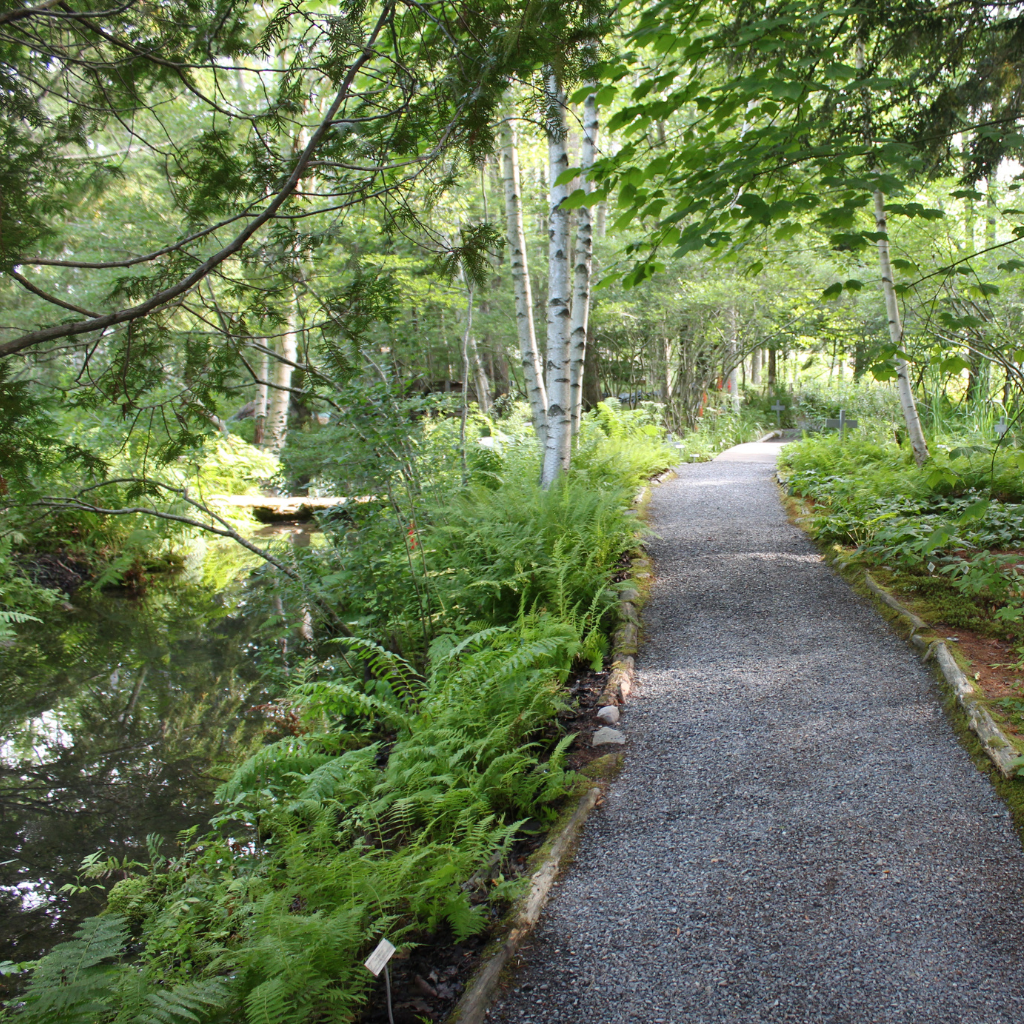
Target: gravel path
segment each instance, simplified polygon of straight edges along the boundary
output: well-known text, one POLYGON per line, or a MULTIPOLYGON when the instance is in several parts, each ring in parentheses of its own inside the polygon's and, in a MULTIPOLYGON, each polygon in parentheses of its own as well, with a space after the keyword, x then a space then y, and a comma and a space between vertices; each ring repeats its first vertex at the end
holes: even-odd
POLYGON ((787 523, 771 478, 777 445, 745 446, 712 463, 682 467, 680 478, 655 490, 651 508, 656 583, 645 613, 647 636, 639 661, 640 696, 622 716, 628 740, 626 766, 584 831, 576 863, 558 886, 509 990, 490 1010, 489 1021, 578 1024, 798 1021, 810 1024, 1019 1024, 1024 1018, 1024 855, 1003 804, 954 739, 931 676, 877 615, 828 569, 802 532, 787 523))

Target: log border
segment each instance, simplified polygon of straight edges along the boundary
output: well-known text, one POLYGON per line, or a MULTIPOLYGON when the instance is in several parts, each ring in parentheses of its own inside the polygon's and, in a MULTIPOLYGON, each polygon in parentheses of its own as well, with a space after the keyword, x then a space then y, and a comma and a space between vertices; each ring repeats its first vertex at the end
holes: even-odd
POLYGON ((963 672, 946 644, 939 640, 928 641, 917 633, 932 628, 926 622, 903 606, 865 571, 864 578, 870 592, 912 626, 910 641, 922 654, 922 661, 927 664, 930 660, 941 679, 950 686, 967 720, 968 727, 974 732, 986 754, 1004 778, 1013 779, 1020 769, 1021 752, 1013 741, 1000 727, 989 712, 977 687, 963 672))

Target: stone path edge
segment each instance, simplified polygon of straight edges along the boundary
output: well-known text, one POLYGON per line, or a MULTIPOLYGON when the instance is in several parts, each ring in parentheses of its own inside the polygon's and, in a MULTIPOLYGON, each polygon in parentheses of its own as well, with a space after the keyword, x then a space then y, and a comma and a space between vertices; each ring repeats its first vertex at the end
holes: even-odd
MULTIPOLYGON (((536 925, 561 867, 561 863, 602 794, 604 788, 599 784, 588 789, 580 799, 575 812, 549 841, 549 851, 531 878, 530 890, 511 917, 513 924, 505 939, 478 972, 448 1018, 445 1024, 480 1024, 484 1019, 508 963, 536 925)), ((640 583, 650 578, 651 563, 641 547, 635 550, 630 564, 634 587, 621 590, 618 611, 619 624, 613 635, 611 667, 608 680, 597 703, 597 708, 625 703, 632 690, 635 677, 634 658, 639 640, 639 611, 643 604, 640 583)), ((643 506, 652 488, 677 476, 673 468, 650 479, 639 489, 632 502, 634 515, 637 506, 643 506)), ((614 769, 621 763, 621 754, 609 755, 614 769)))
MULTIPOLYGON (((1024 777, 1018 773, 1024 766, 1024 753, 997 724, 981 701, 977 689, 960 668, 946 644, 938 639, 929 643, 917 632, 932 629, 927 623, 904 606, 885 590, 865 570, 864 583, 871 596, 894 612, 912 627, 908 641, 920 651, 924 663, 932 662, 939 679, 950 687, 956 703, 964 715, 966 727, 975 735, 983 752, 1005 780, 1024 777)), ((784 494, 788 487, 788 480, 778 473, 774 476, 784 494)), ((1022 837, 1024 841, 1024 821, 1021 821, 1022 837)), ((806 530, 798 517, 796 524, 806 530)))
MULTIPOLYGON (((639 613, 644 603, 644 596, 648 588, 640 584, 650 579, 651 563, 641 547, 630 561, 634 587, 621 590, 618 611, 619 624, 613 635, 610 674, 597 704, 598 708, 624 704, 632 692, 635 679, 635 657, 639 643, 640 623, 639 613)), ((676 470, 670 469, 654 477, 639 490, 633 501, 634 506, 643 506, 650 494, 650 489, 676 477, 676 470)))
POLYGON ((928 642, 916 633, 920 630, 930 629, 927 623, 904 607, 874 581, 869 572, 864 571, 865 582, 870 592, 914 627, 909 641, 922 652, 922 659, 925 663, 932 661, 938 674, 951 688, 972 732, 977 736, 985 752, 1004 778, 1009 779, 1015 777, 1021 767, 1022 752, 1007 734, 1000 728, 984 705, 975 686, 960 668, 946 644, 938 640, 928 642))

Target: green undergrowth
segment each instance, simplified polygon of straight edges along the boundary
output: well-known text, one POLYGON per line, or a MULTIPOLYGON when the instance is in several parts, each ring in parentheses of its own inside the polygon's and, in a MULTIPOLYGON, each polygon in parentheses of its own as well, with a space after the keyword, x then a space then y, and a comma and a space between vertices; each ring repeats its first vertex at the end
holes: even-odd
POLYGON ((807 501, 803 523, 822 544, 853 548, 856 563, 885 573, 894 591, 907 595, 927 611, 926 619, 1024 643, 1024 555, 1024 477, 1021 472, 1023 453, 1014 448, 996 448, 967 443, 932 443, 932 457, 921 467, 916 466, 907 445, 877 434, 873 436, 812 436, 786 447, 780 457, 780 469, 790 493, 807 501))
POLYGON ((736 445, 757 440, 775 427, 774 416, 758 408, 745 405, 737 411, 728 404, 712 406, 706 410, 695 428, 681 436, 677 443, 682 462, 703 462, 712 460, 723 451, 736 445))
POLYGON ((640 481, 673 463, 652 413, 603 405, 583 423, 572 471, 547 491, 538 487, 536 446, 525 426, 473 417, 464 461, 451 420, 421 416, 410 433, 408 409, 395 402, 396 430, 379 414, 348 434, 334 433, 332 459, 355 483, 387 498, 324 516, 325 546, 294 553, 295 579, 275 581, 285 608, 305 608, 323 639, 294 662, 278 718, 291 723, 288 736, 261 747, 218 791, 219 811, 208 827, 180 835, 175 849, 153 836, 148 861, 116 862, 98 853, 83 864, 81 887, 116 877, 106 909, 38 963, 3 968, 30 977, 23 996, 6 1013, 27 1024, 206 1024, 315 1024, 358 1020, 374 980, 361 963, 383 936, 399 946, 443 928, 459 939, 485 931, 520 892, 526 880, 498 874, 497 884, 474 884, 524 833, 555 822, 565 799, 587 783, 564 767, 570 742, 556 720, 567 699, 563 683, 575 667, 599 666, 607 656, 621 574, 644 531, 636 515, 625 515, 640 481))
MULTIPOLYGON (((960 744, 968 753, 975 767, 987 777, 1007 807, 1019 838, 1024 844, 1024 780, 1019 775, 1007 780, 993 764, 977 735, 973 731, 952 687, 940 678, 939 683, 944 711, 960 744)), ((864 576, 865 563, 857 556, 856 548, 822 544, 824 557, 856 593, 875 605, 877 610, 903 639, 909 639, 912 631, 909 623, 894 610, 877 599, 866 584, 864 576)), ((940 618, 942 606, 930 601, 899 574, 871 565, 870 570, 875 582, 894 593, 902 605, 928 622, 954 624, 940 618)), ((806 529, 805 505, 790 496, 788 510, 792 520, 806 529)), ((969 669, 953 643, 950 651, 969 675, 969 669)), ((919 634, 926 643, 943 637, 930 631, 919 634)), ((1005 710, 986 703, 997 720, 1005 716, 1005 710)))

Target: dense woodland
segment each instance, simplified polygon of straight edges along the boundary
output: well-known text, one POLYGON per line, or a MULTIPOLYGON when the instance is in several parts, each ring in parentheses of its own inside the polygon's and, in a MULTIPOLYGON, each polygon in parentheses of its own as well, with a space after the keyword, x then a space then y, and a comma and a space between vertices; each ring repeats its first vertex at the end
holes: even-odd
MULTIPOLYGON (((104 590, 117 589, 142 608, 222 539, 244 554, 245 614, 263 616, 258 636, 236 630, 246 686, 259 685, 269 724, 222 755, 215 818, 178 835, 132 836, 86 854, 75 881, 48 895, 46 932, 1 964, 9 1017, 43 1023, 364 1020, 374 981, 361 962, 382 936, 409 947, 430 937, 484 935, 524 884, 510 864, 525 831, 553 821, 580 779, 568 764, 571 681, 606 667, 616 602, 645 529, 630 504, 644 479, 781 426, 808 432, 784 457, 790 493, 811 530, 846 564, 882 566, 886 581, 938 607, 948 623, 1024 642, 1024 602, 1014 550, 1024 546, 1021 434, 1024 105, 1024 22, 1017 7, 971 0, 772 5, 535 0, 331 2, 0 0, 0 646, 12 669, 1 700, 3 826, 16 842, 35 806, 67 788, 65 749, 20 724, 74 703, 51 678, 61 664, 103 657, 83 640, 58 640, 48 624, 104 590), (235 496, 331 497, 312 546, 261 538, 235 496), (860 422, 853 432, 819 433, 840 411, 860 422)), ((176 722, 174 700, 148 705, 137 673, 115 671, 103 685, 111 723, 88 757, 176 722)), ((1 864, 0 907, 17 908, 31 868, 1 864)), ((182 702, 177 727, 198 734, 209 704, 182 702)))

